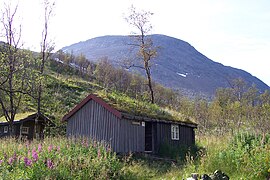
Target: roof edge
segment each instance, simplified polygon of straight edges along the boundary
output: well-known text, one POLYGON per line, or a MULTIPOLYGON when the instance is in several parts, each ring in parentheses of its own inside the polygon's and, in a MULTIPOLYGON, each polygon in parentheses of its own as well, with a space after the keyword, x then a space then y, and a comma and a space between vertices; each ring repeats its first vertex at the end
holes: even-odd
POLYGON ((172 123, 181 125, 190 127, 195 128, 197 128, 197 124, 192 122, 192 123, 182 121, 170 120, 166 120, 158 119, 150 118, 142 116, 131 115, 131 114, 126 113, 122 113, 123 118, 129 119, 132 120, 139 120, 151 122, 157 122, 168 123, 172 123))
POLYGON ((101 105, 106 109, 112 113, 119 118, 123 117, 122 116, 121 112, 112 107, 103 100, 94 94, 91 94, 89 95, 85 98, 78 104, 69 112, 65 115, 64 116, 62 119, 62 121, 66 121, 79 110, 88 102, 91 100, 93 100, 101 105))

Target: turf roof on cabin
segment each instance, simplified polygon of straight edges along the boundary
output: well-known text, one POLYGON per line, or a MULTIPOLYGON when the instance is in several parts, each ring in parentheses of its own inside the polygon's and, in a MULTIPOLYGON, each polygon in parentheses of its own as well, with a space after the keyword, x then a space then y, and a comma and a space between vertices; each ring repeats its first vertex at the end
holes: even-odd
MULTIPOLYGON (((31 115, 35 114, 35 112, 23 112, 25 113, 20 113, 16 114, 14 119, 16 120, 14 121, 17 121, 25 118, 31 115)), ((3 116, 1 117, 0 118, 0 122, 7 122, 4 116, 3 116)))
POLYGON ((139 116, 147 117, 153 119, 165 120, 170 121, 175 121, 187 123, 192 124, 196 124, 192 119, 188 117, 175 111, 159 107, 158 105, 149 103, 150 102, 145 102, 134 99, 126 95, 113 92, 112 93, 108 93, 104 91, 99 91, 94 94, 96 95, 102 99, 108 104, 119 111, 122 112, 132 115, 139 116))

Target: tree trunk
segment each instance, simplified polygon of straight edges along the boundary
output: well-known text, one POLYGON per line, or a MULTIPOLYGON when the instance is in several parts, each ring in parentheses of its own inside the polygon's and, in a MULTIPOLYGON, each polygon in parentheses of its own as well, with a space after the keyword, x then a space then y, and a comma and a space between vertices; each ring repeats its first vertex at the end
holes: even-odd
POLYGON ((151 97, 151 102, 153 105, 155 101, 154 100, 154 93, 152 85, 151 76, 151 72, 149 67, 148 67, 146 68, 145 68, 147 76, 148 81, 148 85, 151 97))

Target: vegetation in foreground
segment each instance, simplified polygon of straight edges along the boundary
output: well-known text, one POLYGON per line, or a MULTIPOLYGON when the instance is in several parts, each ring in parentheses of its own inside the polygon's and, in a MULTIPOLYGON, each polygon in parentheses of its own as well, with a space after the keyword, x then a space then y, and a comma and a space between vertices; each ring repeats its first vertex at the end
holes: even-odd
POLYGON ((109 150, 109 146, 105 147, 100 144, 94 142, 90 143, 84 140, 76 141, 67 140, 66 138, 47 138, 43 141, 23 142, 12 139, 0 139, 0 175, 1 179, 90 179, 172 179, 181 179, 189 177, 191 173, 208 174, 212 173, 218 169, 224 172, 232 179, 264 179, 270 175, 270 137, 266 136, 263 145, 261 142, 261 137, 249 134, 240 134, 233 137, 222 138, 210 137, 202 137, 198 140, 201 148, 194 154, 189 151, 183 151, 183 149, 179 149, 173 161, 161 159, 155 159, 151 157, 134 155, 126 156, 118 156, 109 150))
POLYGON ((0 154, 0 175, 1 179, 77 179, 100 179, 119 179, 122 165, 114 153, 111 152, 109 148, 95 142, 89 143, 88 141, 82 140, 76 142, 62 138, 48 138, 41 142, 36 141, 30 142, 19 142, 14 139, 1 139, 0 154))

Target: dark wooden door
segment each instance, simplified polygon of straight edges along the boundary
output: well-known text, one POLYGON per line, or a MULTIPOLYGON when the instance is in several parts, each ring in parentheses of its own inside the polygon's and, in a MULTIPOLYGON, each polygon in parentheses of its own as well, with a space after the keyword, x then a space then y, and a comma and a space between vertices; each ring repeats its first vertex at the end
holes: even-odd
POLYGON ((145 122, 145 151, 152 151, 152 123, 150 122, 145 122))

